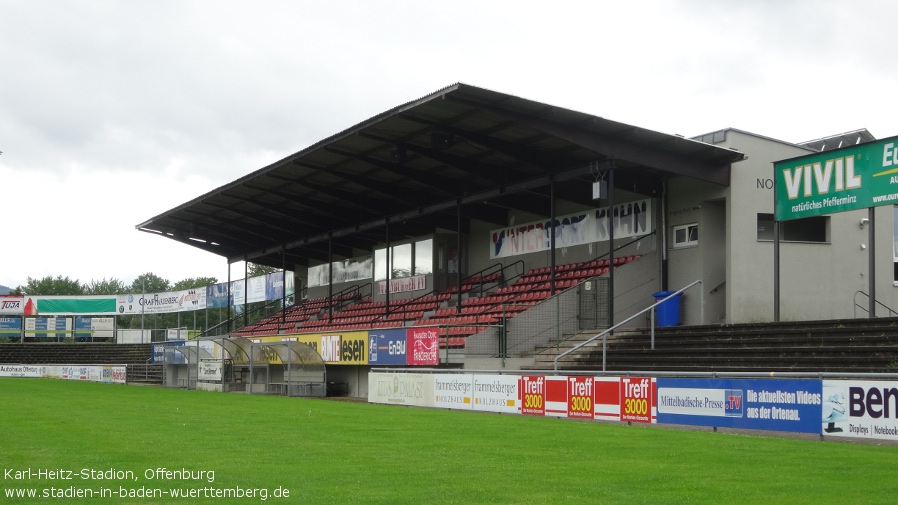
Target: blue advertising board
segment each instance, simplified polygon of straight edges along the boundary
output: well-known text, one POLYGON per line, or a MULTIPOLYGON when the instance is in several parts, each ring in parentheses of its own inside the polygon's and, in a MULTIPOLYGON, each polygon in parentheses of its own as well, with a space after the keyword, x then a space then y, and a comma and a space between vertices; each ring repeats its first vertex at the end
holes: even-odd
POLYGON ((92 329, 91 322, 92 324, 91 317, 75 317, 75 337, 78 339, 87 339, 91 338, 92 334, 90 330, 92 329))
POLYGON ((23 325, 21 317, 0 317, 0 336, 7 338, 17 338, 21 337, 23 325))
POLYGON ((807 433, 819 433, 821 424, 822 384, 820 380, 730 379, 693 379, 657 378, 657 423, 663 423, 807 433))
POLYGON ((404 329, 400 330, 393 329, 389 330, 369 331, 369 352, 368 363, 371 365, 407 365, 407 330, 404 329))
POLYGON ((279 272, 268 273, 265 278, 265 297, 267 301, 283 299, 284 295, 284 271, 279 272))
POLYGON ((229 297, 228 287, 227 283, 222 283, 218 284, 207 286, 206 304, 206 308, 224 308, 228 307, 229 297))
POLYGON ((22 317, 0 317, 0 330, 15 330, 20 332, 22 329, 22 317))

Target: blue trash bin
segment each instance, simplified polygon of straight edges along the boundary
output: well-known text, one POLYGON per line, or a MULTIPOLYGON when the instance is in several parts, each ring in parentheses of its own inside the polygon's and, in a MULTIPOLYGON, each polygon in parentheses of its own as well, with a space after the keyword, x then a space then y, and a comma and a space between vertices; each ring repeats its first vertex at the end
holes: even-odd
MULTIPOLYGON (((683 294, 678 292, 676 296, 655 307, 656 317, 656 325, 660 327, 666 327, 675 326, 680 323, 680 299, 683 294)), ((656 303, 676 293, 672 291, 660 291, 653 294, 656 303)))

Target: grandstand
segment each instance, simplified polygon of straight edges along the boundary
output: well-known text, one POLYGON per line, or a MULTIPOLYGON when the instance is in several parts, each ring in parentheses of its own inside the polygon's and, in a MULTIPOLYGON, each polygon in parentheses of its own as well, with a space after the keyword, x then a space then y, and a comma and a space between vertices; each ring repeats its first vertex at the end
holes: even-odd
MULTIPOLYGON (((432 366, 496 370, 538 368, 578 341, 627 320, 611 339, 610 366, 677 367, 659 356, 680 341, 681 360, 706 370, 743 366, 801 342, 784 339, 763 341, 760 335, 781 332, 776 324, 808 324, 808 339, 835 333, 831 326, 875 316, 898 316, 898 264, 894 255, 865 256, 868 269, 859 270, 866 244, 892 244, 896 212, 892 207, 853 211, 774 224, 772 162, 806 155, 834 144, 857 145, 875 140, 865 129, 798 145, 731 128, 687 139, 464 84, 456 84, 378 115, 142 223, 136 228, 219 255, 229 262, 247 261, 291 272, 297 295, 292 303, 276 302, 277 312, 246 324, 246 312, 206 335, 242 337, 255 342, 302 341, 323 354, 329 381, 345 385, 351 396, 367 396, 366 371, 379 366, 432 366), (643 349, 653 322, 649 311, 657 294, 689 287, 677 301, 675 328, 658 328, 660 349, 643 349), (754 357, 741 362, 730 358, 724 340, 755 332, 754 343, 735 353, 754 357), (412 363, 412 338, 419 349, 434 349, 424 361, 412 363)), ((599 367, 593 348, 567 357, 560 365, 572 370, 599 367)), ((801 370, 813 361, 769 360, 777 366, 801 370)), ((841 353, 842 368, 851 368, 850 353, 841 353)), ((869 352, 888 355, 891 342, 869 352)), ((851 343, 831 337, 836 349, 851 343)))
MULTIPOLYGON (((533 268, 510 281, 503 280, 501 272, 471 276, 463 280, 460 291, 453 287, 440 294, 431 293, 394 302, 388 307, 384 301, 372 301, 371 294, 363 295, 359 288, 333 299, 323 298, 311 298, 237 330, 236 335, 245 337, 275 335, 285 333, 395 328, 410 326, 444 326, 451 338, 441 342, 441 346, 464 347, 464 337, 477 333, 481 327, 499 324, 504 319, 508 319, 552 296, 551 268, 533 268), (463 293, 464 304, 453 303, 453 293, 463 293)), ((560 265, 557 270, 556 290, 561 291, 571 288, 586 280, 609 274, 611 262, 605 258, 592 261, 560 265)), ((637 259, 638 254, 615 259, 615 265, 620 266, 637 259)))

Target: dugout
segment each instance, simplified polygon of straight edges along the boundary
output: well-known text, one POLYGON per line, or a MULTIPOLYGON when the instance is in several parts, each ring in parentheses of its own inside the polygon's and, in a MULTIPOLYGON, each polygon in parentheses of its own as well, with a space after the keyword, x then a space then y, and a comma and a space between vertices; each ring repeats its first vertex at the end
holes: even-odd
POLYGON ((227 392, 236 391, 241 392, 246 390, 251 348, 251 342, 243 337, 223 335, 225 336, 206 337, 193 340, 200 349, 206 349, 205 353, 201 352, 198 360, 197 383, 196 389, 227 392))
POLYGON ((325 364, 318 352, 307 344, 296 341, 282 341, 278 342, 251 342, 249 357, 247 393, 266 394, 301 397, 326 397, 326 371, 325 364))
POLYGON ((163 387, 190 389, 196 389, 198 376, 198 367, 201 358, 207 360, 212 358, 212 354, 192 343, 185 341, 169 341, 161 344, 162 348, 163 387))

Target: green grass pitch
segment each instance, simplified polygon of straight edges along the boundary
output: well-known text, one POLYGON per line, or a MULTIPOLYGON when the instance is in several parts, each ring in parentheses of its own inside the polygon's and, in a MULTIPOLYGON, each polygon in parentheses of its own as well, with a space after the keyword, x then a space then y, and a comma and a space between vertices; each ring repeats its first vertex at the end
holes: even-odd
POLYGON ((0 379, 0 504, 64 503, 69 504, 204 504, 259 503, 334 504, 777 504, 892 504, 898 500, 898 447, 754 436, 507 415, 399 407, 372 404, 33 379, 0 379))

